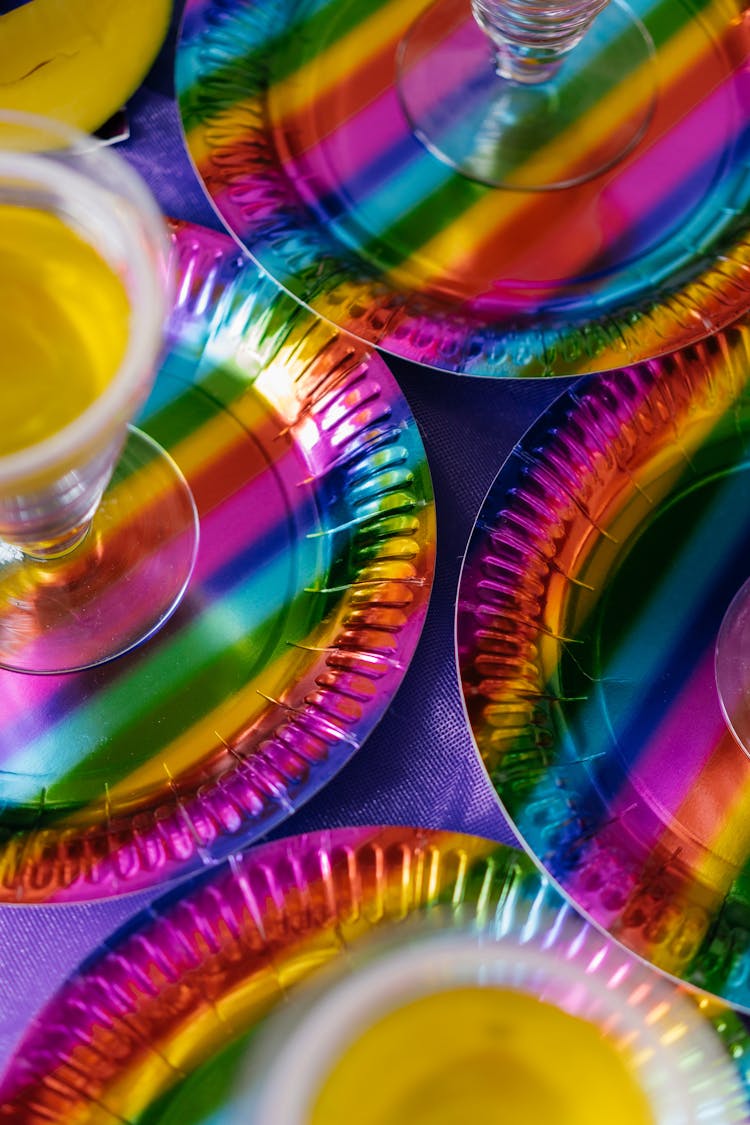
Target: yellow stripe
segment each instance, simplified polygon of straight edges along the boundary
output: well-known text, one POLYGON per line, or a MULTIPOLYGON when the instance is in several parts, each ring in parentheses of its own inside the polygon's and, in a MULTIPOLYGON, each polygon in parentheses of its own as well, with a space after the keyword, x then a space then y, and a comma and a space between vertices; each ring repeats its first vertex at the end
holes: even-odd
MULTIPOLYGON (((678 893, 674 905, 680 908, 682 916, 672 937, 679 938, 683 925, 692 931, 693 941, 702 941, 712 918, 719 912, 734 881, 750 854, 750 779, 737 793, 730 806, 719 809, 707 807, 706 814, 709 818, 721 816, 721 828, 714 836, 702 840, 704 857, 694 862, 690 869, 690 884, 678 893)), ((684 955, 678 939, 659 944, 657 964, 662 969, 682 976, 685 968, 684 955)), ((674 836, 669 833, 668 846, 673 847, 674 836)), ((677 825, 681 823, 678 809, 675 819, 677 825)), ((710 795, 706 796, 710 807, 710 795)))
MULTIPOLYGON (((269 700, 280 700, 290 684, 300 682, 310 665, 319 659, 319 651, 342 631, 345 617, 351 610, 349 602, 343 599, 334 618, 327 618, 316 625, 305 639, 306 648, 290 646, 238 691, 229 696, 162 748, 158 756, 147 761, 108 789, 109 802, 120 812, 133 808, 147 796, 159 791, 167 796, 171 786, 178 792, 180 779, 199 766, 223 757, 222 769, 230 765, 228 746, 238 747, 238 756, 243 756, 241 741, 235 736, 240 730, 252 744, 253 728, 272 705, 269 700)), ((100 818, 100 806, 93 805, 66 819, 66 825, 87 824, 100 818)))
POLYGON ((248 132, 254 122, 257 129, 261 128, 260 120, 264 112, 264 97, 260 95, 239 100, 219 113, 208 121, 195 126, 187 132, 186 137, 189 152, 193 161, 204 175, 208 174, 211 162, 217 154, 233 149, 248 132))

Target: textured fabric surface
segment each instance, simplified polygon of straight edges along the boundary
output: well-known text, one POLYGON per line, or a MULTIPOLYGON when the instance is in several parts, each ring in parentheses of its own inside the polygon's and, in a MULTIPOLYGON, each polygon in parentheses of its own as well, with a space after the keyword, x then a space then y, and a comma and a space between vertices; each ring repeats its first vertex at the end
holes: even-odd
MULTIPOLYGON (((436 578, 430 611, 416 655, 399 692, 383 721, 345 770, 276 833, 282 836, 321 827, 373 823, 408 823, 470 832, 508 842, 514 840, 474 749, 466 727, 457 682, 454 652, 454 605, 464 549, 482 499, 507 454, 529 424, 568 384, 564 381, 522 383, 460 378, 387 358, 420 425, 432 471, 437 503, 438 545, 436 578)), ((29 1020, 70 971, 114 930, 149 902, 142 895, 87 906, 0 908, 0 1067, 29 1020)), ((148 78, 129 106, 131 138, 118 149, 149 182, 166 214, 222 229, 185 156, 173 92, 172 73, 177 21, 175 17, 168 41, 148 78)))

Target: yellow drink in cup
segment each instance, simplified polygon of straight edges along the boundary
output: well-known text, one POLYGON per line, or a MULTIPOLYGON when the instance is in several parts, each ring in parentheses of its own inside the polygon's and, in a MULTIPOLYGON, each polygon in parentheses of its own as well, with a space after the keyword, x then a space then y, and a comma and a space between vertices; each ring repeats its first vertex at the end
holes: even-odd
POLYGON ((0 339, 2 343, 4 376, 0 382, 0 457, 40 443, 71 423, 95 401, 116 373, 124 354, 129 331, 130 305, 123 281, 95 249, 56 215, 31 208, 0 204, 0 339))

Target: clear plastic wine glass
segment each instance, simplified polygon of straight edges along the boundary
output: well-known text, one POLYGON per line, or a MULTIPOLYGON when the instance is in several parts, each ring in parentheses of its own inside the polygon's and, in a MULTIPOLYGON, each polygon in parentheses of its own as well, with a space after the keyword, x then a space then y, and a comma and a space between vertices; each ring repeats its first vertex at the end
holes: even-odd
POLYGON ((0 414, 4 423, 0 430, 0 667, 16 671, 44 673, 82 670, 122 654, 152 635, 178 606, 194 565, 199 538, 194 500, 179 467, 152 438, 129 424, 149 395, 158 366, 169 299, 167 228, 145 185, 120 157, 93 139, 50 120, 0 110, 0 414))
POLYGON ((654 111, 657 80, 654 43, 644 25, 622 0, 470 0, 435 0, 415 22, 400 44, 397 57, 397 86, 402 107, 414 133, 433 154, 467 177, 486 184, 520 190, 549 190, 572 186, 596 176, 623 160, 644 134, 654 111))

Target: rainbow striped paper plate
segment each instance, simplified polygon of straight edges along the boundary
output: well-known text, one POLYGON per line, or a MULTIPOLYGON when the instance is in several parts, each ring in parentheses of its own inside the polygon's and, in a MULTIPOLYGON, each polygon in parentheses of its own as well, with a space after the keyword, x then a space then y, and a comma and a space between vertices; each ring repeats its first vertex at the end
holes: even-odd
MULTIPOLYGON (((714 1082, 706 1081, 705 1054, 684 1049, 686 998, 577 916, 521 852, 473 837, 396 827, 345 829, 282 840, 244 853, 158 901, 92 954, 33 1021, 8 1062, 0 1086, 0 1119, 24 1125, 62 1121, 83 1125, 231 1125, 248 1120, 240 1087, 254 1033, 294 986, 338 959, 342 970, 356 961, 350 954, 378 932, 390 941, 467 931, 490 952, 494 941, 511 943, 554 956, 574 975, 585 974, 593 994, 613 990, 659 1038, 663 1049, 681 1058, 681 1079, 697 1112, 694 1121, 740 1122, 748 1119, 748 1031, 740 1016, 710 1000, 696 997, 715 1045, 714 1082)), ((585 988, 578 981, 578 1003, 585 1007, 585 988)))
POLYGON ((660 361, 575 383, 523 438, 500 472, 484 503, 467 552, 457 602, 457 650, 465 706, 477 746, 506 812, 532 853, 577 907, 627 947, 670 974, 750 1010, 750 759, 733 737, 722 714, 715 676, 715 648, 723 617, 750 570, 750 327, 743 325, 660 361))
MULTIPOLYGON (((187 0, 177 56, 176 81, 186 144, 210 198, 226 225, 271 275, 319 315, 396 355, 446 370, 498 377, 569 375, 621 367, 693 343, 734 320, 750 304, 750 198, 747 59, 750 37, 743 0, 630 0, 654 42, 657 101, 646 132, 628 156, 605 175, 565 191, 529 192, 490 189, 457 175, 413 137, 399 103, 395 80, 397 48, 427 3, 422 0, 187 0)), ((636 70, 592 108, 580 100, 580 114, 554 142, 563 155, 602 136, 628 117, 653 83, 636 70)), ((605 10, 578 49, 582 67, 618 45, 605 10)), ((439 0, 450 8, 445 18, 446 36, 459 35, 471 18, 468 0, 439 0)), ((435 83, 434 99, 455 94, 435 83)))
POLYGON ((192 581, 176 614, 152 641, 104 666, 76 674, 45 676, 0 671, 0 902, 82 901, 143 888, 195 871, 271 829, 326 783, 351 757, 382 715, 404 674, 421 631, 433 575, 435 524, 430 479, 417 426, 383 361, 353 339, 310 315, 243 257, 229 237, 186 225, 173 233, 177 291, 166 356, 140 425, 171 453, 190 484, 200 515, 200 546, 192 581))

